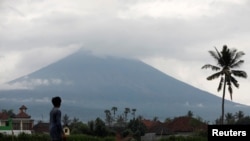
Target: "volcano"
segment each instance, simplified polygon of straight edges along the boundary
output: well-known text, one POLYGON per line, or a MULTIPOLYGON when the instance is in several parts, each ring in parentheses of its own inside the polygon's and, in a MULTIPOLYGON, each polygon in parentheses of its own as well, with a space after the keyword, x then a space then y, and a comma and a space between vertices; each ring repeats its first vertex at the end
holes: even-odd
MULTIPOLYGON (((221 98, 200 89, 178 80, 136 59, 129 59, 110 56, 99 57, 81 50, 62 59, 36 71, 11 81, 7 84, 16 88, 11 90, 4 90, 0 91, 1 98, 0 101, 0 107, 4 109, 11 109, 15 110, 22 105, 26 105, 28 108, 27 112, 36 120, 43 120, 47 121, 49 116, 49 110, 53 107, 50 100, 54 96, 60 96, 62 99, 62 110, 63 114, 67 114, 70 118, 77 118, 83 121, 95 120, 98 117, 105 119, 105 109, 111 110, 112 107, 118 107, 117 115, 123 114, 125 108, 136 109, 136 116, 141 116, 148 119, 152 119, 156 117, 161 120, 178 116, 185 115, 191 110, 195 116, 201 117, 204 120, 212 122, 220 116, 221 112, 221 98)), ((242 110, 245 114, 249 114, 249 106, 225 100, 225 113, 229 112, 234 113, 242 110)))

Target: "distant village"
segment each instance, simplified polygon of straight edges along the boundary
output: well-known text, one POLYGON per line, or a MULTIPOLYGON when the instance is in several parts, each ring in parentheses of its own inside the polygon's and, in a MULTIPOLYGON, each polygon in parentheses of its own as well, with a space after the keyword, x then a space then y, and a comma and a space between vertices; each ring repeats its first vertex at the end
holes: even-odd
MULTIPOLYGON (((163 123, 157 120, 155 120, 141 119, 141 121, 144 125, 146 128, 145 134, 140 138, 145 141, 149 139, 154 139, 170 135, 185 135, 185 136, 193 133, 197 131, 206 131, 207 129, 207 124, 198 120, 196 120, 190 116, 182 116, 174 119, 169 122, 165 122, 163 123)), ((11 114, 7 112, 9 111, 4 111, 0 112, 0 134, 15 135, 17 135, 21 133, 32 134, 38 133, 41 134, 48 134, 49 132, 49 123, 41 122, 34 124, 34 119, 29 115, 27 111, 28 108, 24 105, 23 105, 19 107, 19 111, 17 114, 9 115, 11 114)), ((70 127, 66 125, 64 125, 64 131, 66 135, 70 135, 70 131, 71 131, 70 127)), ((111 125, 106 125, 109 126, 111 125)))

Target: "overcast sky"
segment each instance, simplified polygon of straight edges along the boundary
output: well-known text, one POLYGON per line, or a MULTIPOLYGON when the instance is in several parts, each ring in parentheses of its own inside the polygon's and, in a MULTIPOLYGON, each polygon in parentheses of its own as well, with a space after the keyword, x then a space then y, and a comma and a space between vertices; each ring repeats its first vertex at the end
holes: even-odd
MULTIPOLYGON (((114 55, 120 57, 137 58, 149 64, 167 74, 201 89, 212 93, 220 97, 222 96, 222 92, 218 93, 216 90, 220 79, 207 82, 206 77, 214 73, 210 70, 202 70, 201 67, 208 63, 216 65, 215 61, 208 52, 216 47, 221 50, 223 45, 228 45, 229 48, 235 48, 239 51, 243 51, 246 55, 242 58, 246 62, 238 69, 246 71, 249 75, 250 63, 250 20, 249 16, 250 10, 250 1, 244 0, 0 0, 0 89, 4 89, 4 83, 20 76, 28 74, 61 58, 82 48, 97 55, 114 55)), ((240 89, 233 88, 233 101, 245 104, 250 105, 250 96, 248 88, 250 85, 249 79, 237 78, 240 84, 240 89)), ((229 93, 226 98, 229 99, 229 93)))

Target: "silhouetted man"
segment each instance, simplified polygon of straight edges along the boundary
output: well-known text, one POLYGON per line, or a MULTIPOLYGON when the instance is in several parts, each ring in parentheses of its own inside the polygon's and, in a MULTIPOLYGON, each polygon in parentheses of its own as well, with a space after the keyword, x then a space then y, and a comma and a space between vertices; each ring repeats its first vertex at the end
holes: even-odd
POLYGON ((65 136, 63 130, 63 128, 61 122, 61 113, 60 109, 61 103, 61 98, 57 96, 52 98, 52 102, 53 106, 54 106, 50 112, 50 128, 49 126, 51 141, 61 141, 65 140, 65 136))

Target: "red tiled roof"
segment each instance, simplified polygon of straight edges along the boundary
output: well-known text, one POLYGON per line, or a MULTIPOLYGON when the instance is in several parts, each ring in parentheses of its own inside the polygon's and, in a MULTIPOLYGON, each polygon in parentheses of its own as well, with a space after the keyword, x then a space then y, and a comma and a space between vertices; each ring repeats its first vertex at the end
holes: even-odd
POLYGON ((157 122, 157 123, 153 125, 153 126, 148 129, 149 134, 150 133, 154 133, 158 135, 167 135, 172 134, 172 131, 167 127, 167 123, 165 123, 157 122))
POLYGON ((177 132, 192 132, 196 130, 207 130, 207 125, 204 123, 196 119, 191 117, 183 116, 184 117, 180 117, 173 119, 173 121, 166 123, 162 123, 158 121, 142 120, 143 124, 147 127, 147 132, 151 133, 162 134, 160 135, 167 134, 171 134, 177 132))
POLYGON ((34 125, 33 129, 35 133, 49 133, 49 123, 45 123, 39 122, 38 124, 34 125))
POLYGON ((26 110, 28 108, 24 105, 23 105, 18 109, 22 109, 26 110))
POLYGON ((170 129, 174 132, 192 132, 196 130, 206 130, 207 126, 205 123, 203 123, 200 121, 196 119, 191 117, 183 116, 184 117, 180 117, 176 118, 166 126, 170 127, 168 128, 170 129))
POLYGON ((6 120, 10 117, 9 116, 7 113, 3 112, 4 113, 0 113, 0 119, 2 120, 6 120))
POLYGON ((154 121, 143 119, 142 122, 146 127, 148 129, 155 125, 159 123, 159 121, 154 121))
POLYGON ((19 111, 21 112, 19 113, 14 117, 17 118, 28 118, 32 117, 23 111, 19 111))
POLYGON ((163 135, 170 134, 171 131, 169 130, 166 123, 162 123, 159 121, 144 120, 146 119, 142 120, 142 123, 146 126, 147 130, 146 132, 151 133, 155 133, 159 135, 163 135))

